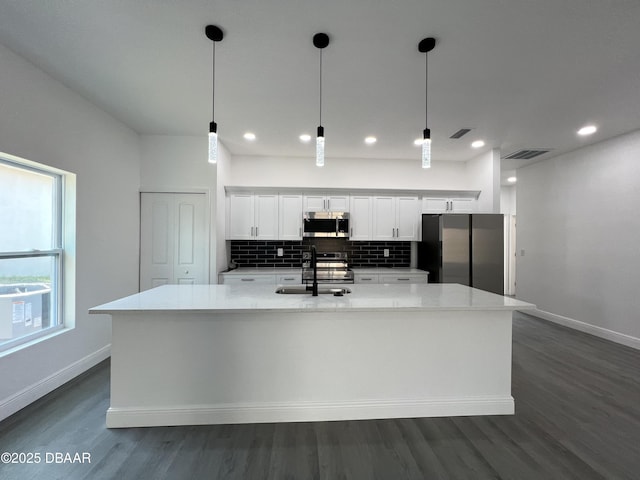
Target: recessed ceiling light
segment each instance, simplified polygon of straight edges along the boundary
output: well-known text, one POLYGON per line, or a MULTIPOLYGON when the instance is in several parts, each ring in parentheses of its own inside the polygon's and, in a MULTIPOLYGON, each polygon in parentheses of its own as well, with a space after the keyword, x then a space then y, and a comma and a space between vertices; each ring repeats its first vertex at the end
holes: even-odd
POLYGON ((507 182, 511 183, 515 183, 517 181, 517 177, 513 176, 507 178, 507 182))
POLYGON ((485 142, 481 140, 477 140, 473 142, 472 142, 471 146, 474 148, 480 148, 484 146, 485 144, 485 142))
POLYGON ((413 143, 414 143, 415 146, 421 146, 423 142, 423 138, 419 138, 415 139, 413 143))
POLYGON ((583 126, 580 130, 577 131, 578 135, 585 136, 590 135, 596 132, 597 131, 597 127, 593 125, 583 126))
POLYGON ((366 144, 371 145, 377 142, 377 138, 373 136, 369 136, 365 138, 364 141, 366 144))
POLYGON ((303 134, 299 136, 300 141, 305 142, 305 143, 310 141, 311 140, 311 136, 308 134, 303 134))
POLYGON ((254 141, 256 139, 256 135, 254 133, 250 132, 246 132, 243 136, 246 140, 250 141, 254 141))

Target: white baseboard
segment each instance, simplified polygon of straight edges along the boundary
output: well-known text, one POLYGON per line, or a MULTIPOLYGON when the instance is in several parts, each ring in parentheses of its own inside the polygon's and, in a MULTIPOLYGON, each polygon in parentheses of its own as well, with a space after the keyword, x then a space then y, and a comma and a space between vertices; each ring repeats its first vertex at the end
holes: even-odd
POLYGON ((49 376, 0 401, 0 420, 3 420, 64 384, 109 357, 111 353, 111 345, 108 345, 95 352, 71 364, 49 376))
POLYGON ((281 404, 247 404, 195 405, 171 407, 147 408, 108 408, 106 424, 110 428, 192 425, 291 422, 330 421, 371 419, 487 415, 509 415, 514 413, 514 399, 510 396, 499 397, 480 397, 427 400, 384 400, 360 402, 329 403, 301 402, 281 404))
POLYGON ((577 330, 630 347, 636 349, 640 350, 640 338, 638 338, 593 325, 577 320, 537 309, 521 312, 534 316, 577 330))

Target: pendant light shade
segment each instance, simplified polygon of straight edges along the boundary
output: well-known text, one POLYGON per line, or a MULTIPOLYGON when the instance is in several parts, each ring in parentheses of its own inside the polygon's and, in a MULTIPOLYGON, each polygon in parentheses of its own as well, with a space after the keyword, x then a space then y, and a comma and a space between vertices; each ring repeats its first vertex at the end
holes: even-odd
POLYGON ((217 163, 218 149, 218 144, 217 125, 215 121, 215 44, 223 39, 224 35, 221 29, 214 25, 208 25, 205 29, 206 36, 211 40, 213 45, 212 66, 212 120, 209 125, 208 146, 208 162, 213 164, 217 163))
POLYGON ((422 168, 431 168, 431 136, 427 118, 428 108, 428 52, 432 50, 435 47, 436 41, 433 37, 427 37, 420 41, 418 45, 418 49, 421 53, 425 53, 425 129, 423 130, 422 153, 422 168))
POLYGON ((322 125, 322 50, 329 45, 330 40, 328 35, 324 33, 316 33, 313 38, 313 43, 315 47, 319 49, 320 53, 319 70, 319 125, 317 129, 316 148, 316 166, 320 167, 324 166, 325 143, 324 128, 322 125))

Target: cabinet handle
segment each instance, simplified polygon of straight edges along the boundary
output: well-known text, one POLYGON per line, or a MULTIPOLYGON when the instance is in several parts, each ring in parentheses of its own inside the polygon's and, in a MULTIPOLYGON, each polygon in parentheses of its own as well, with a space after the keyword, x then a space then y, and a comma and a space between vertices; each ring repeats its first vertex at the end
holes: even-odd
POLYGON ((256 279, 252 278, 241 278, 241 281, 244 282, 252 282, 256 279))
POLYGON ((302 229, 303 228, 299 227, 299 236, 302 237, 302 229))
POLYGON ((410 281, 410 278, 397 278, 397 281, 410 281))
POLYGON ((366 281, 370 281, 373 279, 371 278, 362 278, 359 280, 366 281))
POLYGON ((353 227, 351 227, 350 231, 350 235, 352 238, 353 234, 353 227))
POLYGON ((258 228, 256 225, 255 230, 256 237, 258 237, 258 228))
POLYGON ((292 277, 288 277, 290 278, 285 278, 282 280, 287 281, 292 281, 296 279, 292 277))
POLYGON ((254 236, 253 231, 254 227, 252 226, 250 230, 250 236, 252 237, 254 236))

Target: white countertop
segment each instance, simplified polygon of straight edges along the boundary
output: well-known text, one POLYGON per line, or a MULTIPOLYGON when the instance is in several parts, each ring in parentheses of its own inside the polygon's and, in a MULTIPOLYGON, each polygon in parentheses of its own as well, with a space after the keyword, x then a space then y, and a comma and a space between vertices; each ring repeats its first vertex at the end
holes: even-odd
POLYGON ((89 312, 95 314, 133 313, 138 312, 172 312, 181 311, 210 313, 237 312, 277 312, 378 311, 495 310, 520 310, 533 309, 536 305, 457 284, 428 284, 372 285, 351 284, 346 286, 353 292, 340 297, 325 294, 314 297, 309 294, 275 294, 276 285, 165 285, 92 308, 89 312))

